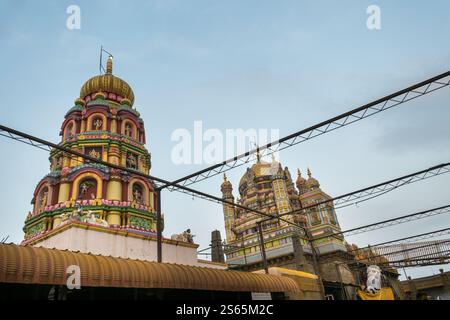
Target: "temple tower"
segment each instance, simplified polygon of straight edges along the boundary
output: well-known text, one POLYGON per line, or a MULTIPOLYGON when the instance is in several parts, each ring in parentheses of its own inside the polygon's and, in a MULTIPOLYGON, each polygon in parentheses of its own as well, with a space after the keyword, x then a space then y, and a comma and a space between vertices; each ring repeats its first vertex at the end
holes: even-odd
MULTIPOLYGON (((230 205, 224 204, 223 207, 224 218, 225 222, 226 238, 227 244, 235 239, 234 231, 233 233, 232 229, 234 222, 234 207, 230 205)), ((222 196, 223 199, 228 201, 234 203, 234 197, 232 193, 233 189, 231 184, 228 180, 225 173, 223 177, 224 180, 221 186, 222 196)))
MULTIPOLYGON (((52 150, 50 154, 50 172, 37 184, 32 201, 33 208, 26 218, 24 229, 25 235, 24 244, 33 244, 48 233, 72 221, 112 230, 120 230, 149 236, 155 233, 156 227, 155 205, 156 201, 153 182, 134 174, 117 170, 66 154, 58 150, 52 150)), ((128 83, 113 74, 113 64, 112 57, 108 57, 106 73, 92 77, 84 83, 80 91, 80 95, 66 114, 60 130, 61 140, 60 145, 112 164, 120 165, 144 174, 149 174, 151 166, 151 156, 145 147, 146 139, 144 123, 134 106, 134 93, 128 83)))
MULTIPOLYGON (((333 202, 329 202, 316 207, 310 208, 306 214, 308 227, 312 236, 316 238, 325 234, 337 233, 341 231, 336 215, 333 202)), ((307 181, 302 178, 300 172, 297 181, 297 185, 300 191, 299 198, 304 208, 305 207, 331 199, 332 198, 321 189, 319 181, 313 177, 310 169, 308 167, 307 171, 308 177, 307 181)), ((324 252, 336 250, 345 250, 345 246, 342 239, 338 237, 329 237, 315 242, 315 245, 319 252, 324 252)))
POLYGON ((213 230, 211 234, 211 260, 214 262, 224 263, 225 259, 224 258, 224 254, 222 242, 221 235, 219 230, 213 230))
MULTIPOLYGON (((284 214, 292 211, 292 208, 290 204, 288 194, 287 192, 286 177, 285 171, 282 168, 280 163, 278 168, 272 177, 272 183, 275 199, 276 204, 279 214, 284 214)), ((292 221, 292 217, 288 215, 287 219, 292 221)))

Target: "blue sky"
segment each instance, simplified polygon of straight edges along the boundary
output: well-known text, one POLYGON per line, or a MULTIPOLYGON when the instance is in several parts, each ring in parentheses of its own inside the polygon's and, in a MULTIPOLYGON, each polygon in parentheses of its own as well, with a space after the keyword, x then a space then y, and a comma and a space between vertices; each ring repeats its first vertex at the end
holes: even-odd
MULTIPOLYGON (((4 1, 0 1, 0 92, 2 99, 0 123, 57 142, 64 115, 71 106, 85 80, 98 73, 99 47, 103 46, 114 55, 114 73, 127 81, 133 88, 136 97, 135 104, 146 124, 147 146, 152 153, 152 174, 171 180, 202 168, 206 165, 174 165, 170 157, 174 143, 170 138, 173 131, 182 127, 192 131, 195 120, 201 120, 205 129, 279 129, 282 136, 301 129, 419 81, 450 69, 450 3, 446 1, 286 1, 113 1, 4 1), (381 30, 371 31, 366 28, 367 6, 377 4, 381 10, 381 30), (81 30, 66 29, 67 7, 74 4, 81 8, 81 30)), ((279 160, 294 173, 299 166, 304 172, 309 165, 325 191, 334 196, 450 160, 450 133, 448 127, 450 116, 450 89, 446 88, 427 96, 353 125, 284 151, 279 160)), ((0 164, 0 236, 9 235, 11 241, 20 242, 23 236, 22 228, 36 184, 48 171, 48 153, 2 138, 0 164)), ((442 176, 405 187, 355 207, 341 209, 337 214, 343 229, 448 204, 450 175, 442 176)), ((224 236, 221 206, 167 191, 163 195, 163 209, 166 219, 165 236, 191 228, 201 246, 207 247, 211 231, 218 228, 224 236)), ((449 216, 440 216, 351 237, 348 241, 363 245, 385 241, 449 226, 449 216)), ((220 195, 221 176, 195 185, 197 189, 220 195)), ((245 169, 241 167, 229 173, 230 181, 236 186, 245 169)), ((437 267, 409 271, 413 276, 437 271, 437 267)))

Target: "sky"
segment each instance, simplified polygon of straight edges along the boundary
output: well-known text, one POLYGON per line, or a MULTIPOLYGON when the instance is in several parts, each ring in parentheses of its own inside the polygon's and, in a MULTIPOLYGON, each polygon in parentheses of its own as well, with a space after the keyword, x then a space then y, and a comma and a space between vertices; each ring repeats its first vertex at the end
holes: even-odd
MULTIPOLYGON (((284 136, 443 72, 450 70, 450 3, 444 0, 426 1, 343 0, 339 1, 174 1, 2 1, 0 5, 0 92, 2 99, 0 123, 54 142, 60 142, 59 132, 65 114, 78 96, 82 83, 99 72, 99 53, 101 45, 114 55, 114 74, 127 81, 135 92, 135 106, 145 121, 148 150, 152 153, 152 174, 171 181, 209 165, 207 164, 175 164, 170 154, 177 143, 170 139, 176 129, 186 129, 193 133, 195 121, 202 121, 204 130, 211 129, 274 129, 284 136), (369 16, 366 11, 370 5, 378 5, 381 15, 381 30, 368 30, 366 23, 369 16), (81 11, 80 29, 67 29, 67 7, 77 5, 81 11)), ((433 166, 450 160, 450 88, 445 88, 429 95, 286 150, 280 154, 280 162, 289 168, 294 178, 297 167, 304 172, 308 166, 326 193, 335 196, 433 166)), ((19 243, 23 238, 23 222, 31 207, 30 203, 36 183, 49 172, 48 153, 0 136, 0 237, 9 236, 8 241, 19 243)), ((449 204, 450 173, 403 187, 377 198, 336 212, 343 230, 402 215, 449 204)), ((162 207, 166 221, 165 237, 191 228, 200 249, 209 246, 211 231, 218 229, 225 236, 221 205, 166 190, 162 196, 162 207)), ((447 214, 346 238, 348 242, 364 246, 448 227, 450 220, 447 214)), ((221 175, 194 185, 196 189, 220 196, 221 175)), ((436 273, 439 266, 405 270, 413 277, 436 273)), ((236 191, 239 180, 246 168, 240 166, 227 174, 236 191)))

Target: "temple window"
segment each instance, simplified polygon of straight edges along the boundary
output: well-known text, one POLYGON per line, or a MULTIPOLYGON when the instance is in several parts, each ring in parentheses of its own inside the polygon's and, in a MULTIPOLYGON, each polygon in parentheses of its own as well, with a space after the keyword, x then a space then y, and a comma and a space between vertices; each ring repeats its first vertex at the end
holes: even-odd
POLYGON ((97 181, 94 179, 87 179, 82 181, 79 185, 78 190, 78 200, 89 200, 96 199, 97 197, 97 181))

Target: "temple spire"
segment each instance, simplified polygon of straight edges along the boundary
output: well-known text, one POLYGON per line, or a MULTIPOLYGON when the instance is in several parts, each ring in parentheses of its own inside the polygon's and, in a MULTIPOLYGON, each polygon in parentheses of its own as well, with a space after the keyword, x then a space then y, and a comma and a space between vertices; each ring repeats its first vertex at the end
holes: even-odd
POLYGON ((257 161, 257 163, 260 163, 260 157, 261 159, 259 146, 258 144, 256 151, 257 161))
POLYGON ((107 61, 107 65, 106 74, 112 74, 112 56, 110 55, 107 61))

